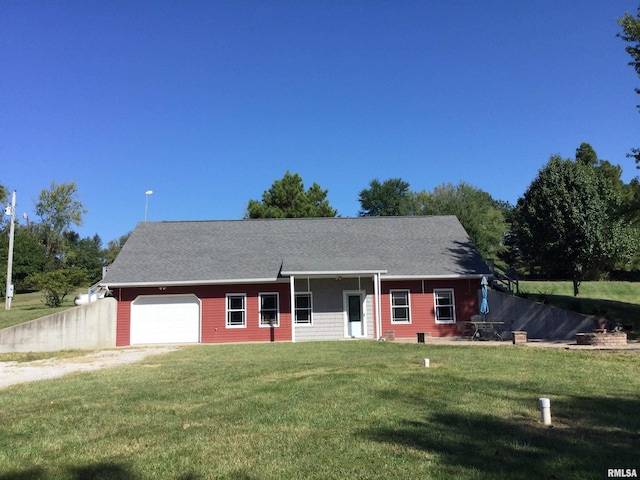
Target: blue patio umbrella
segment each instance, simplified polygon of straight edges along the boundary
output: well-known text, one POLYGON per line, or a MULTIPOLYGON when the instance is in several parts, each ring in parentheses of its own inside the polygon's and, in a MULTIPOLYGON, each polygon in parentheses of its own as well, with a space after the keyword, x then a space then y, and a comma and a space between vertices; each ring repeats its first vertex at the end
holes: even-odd
POLYGON ((488 283, 486 277, 483 276, 481 282, 481 298, 480 313, 486 316, 487 313, 489 313, 489 307, 487 299, 487 285, 488 283))

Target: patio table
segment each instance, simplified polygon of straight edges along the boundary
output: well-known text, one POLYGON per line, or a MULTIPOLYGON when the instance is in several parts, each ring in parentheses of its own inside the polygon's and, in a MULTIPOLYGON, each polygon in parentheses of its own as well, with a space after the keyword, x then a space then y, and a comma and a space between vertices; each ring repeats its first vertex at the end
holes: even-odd
POLYGON ((503 340, 501 333, 504 329, 505 322, 470 321, 469 322, 472 328, 471 340, 477 339, 480 340, 503 340))

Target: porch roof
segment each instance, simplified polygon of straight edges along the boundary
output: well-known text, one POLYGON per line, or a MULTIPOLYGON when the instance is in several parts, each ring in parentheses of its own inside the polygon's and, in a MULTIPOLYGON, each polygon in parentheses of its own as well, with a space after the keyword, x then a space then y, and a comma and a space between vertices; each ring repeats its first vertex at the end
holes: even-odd
POLYGON ((391 278, 456 278, 482 276, 490 272, 456 217, 452 216, 401 217, 326 218, 159 222, 143 222, 138 224, 103 280, 103 284, 113 286, 236 283, 241 282, 274 281, 288 275, 351 275, 380 273, 391 278))

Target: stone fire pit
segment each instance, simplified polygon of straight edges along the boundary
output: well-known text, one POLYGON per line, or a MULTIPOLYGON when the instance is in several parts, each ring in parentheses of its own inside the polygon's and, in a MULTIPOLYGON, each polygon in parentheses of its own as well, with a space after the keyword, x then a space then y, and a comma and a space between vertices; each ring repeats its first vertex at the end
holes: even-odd
POLYGON ((576 334, 576 341, 578 345, 586 345, 604 347, 619 347, 627 345, 627 334, 619 332, 609 333, 604 330, 595 330, 591 333, 580 333, 576 334))

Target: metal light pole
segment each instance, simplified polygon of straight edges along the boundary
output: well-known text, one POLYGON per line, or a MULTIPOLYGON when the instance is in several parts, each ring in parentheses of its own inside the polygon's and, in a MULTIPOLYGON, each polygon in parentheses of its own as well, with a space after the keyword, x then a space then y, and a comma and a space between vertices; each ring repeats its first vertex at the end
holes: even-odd
POLYGON ((6 207, 5 214, 10 215, 11 218, 10 223, 10 232, 9 243, 6 288, 5 306, 5 310, 10 310, 14 287, 12 283, 12 269, 13 255, 14 233, 16 198, 16 191, 14 190, 12 194, 12 199, 11 204, 6 207))
POLYGON ((148 204, 148 200, 150 195, 154 193, 153 192, 152 190, 147 190, 145 193, 146 198, 145 205, 145 215, 144 219, 146 223, 147 220, 148 204))

